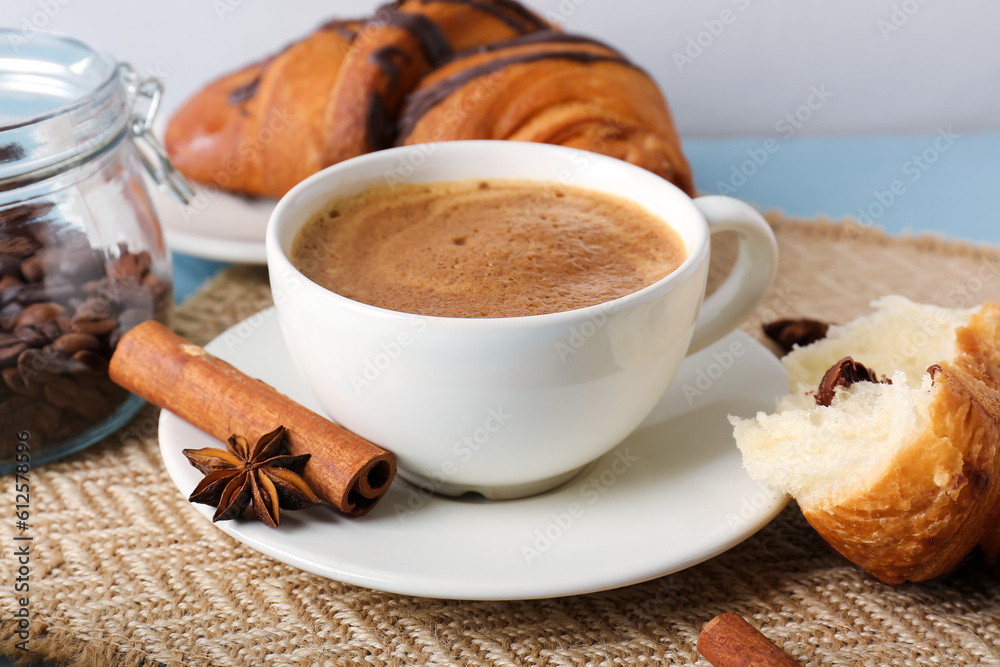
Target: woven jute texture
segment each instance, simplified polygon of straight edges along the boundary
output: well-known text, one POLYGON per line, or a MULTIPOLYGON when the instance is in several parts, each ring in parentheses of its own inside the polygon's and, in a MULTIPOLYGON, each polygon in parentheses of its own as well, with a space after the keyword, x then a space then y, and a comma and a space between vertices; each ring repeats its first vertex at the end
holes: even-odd
MULTIPOLYGON (((386 594, 322 579, 266 557, 226 536, 194 511, 166 476, 156 441, 156 412, 148 408, 118 434, 76 456, 32 470, 32 519, 30 656, 16 650, 13 519, 1 519, 0 648, 20 660, 40 655, 59 665, 315 665, 334 664, 405 665, 616 665, 697 663, 696 638, 705 621, 726 610, 740 613, 805 665, 1000 664, 1000 571, 973 555, 957 571, 935 582, 891 588, 878 582, 828 549, 792 504, 764 529, 737 547, 705 563, 660 579, 608 592, 556 599, 516 602, 445 601, 386 594)), ((867 311, 870 299, 890 293, 953 307, 1000 299, 1000 264, 995 251, 931 238, 899 239, 846 223, 790 221, 771 215, 782 253, 778 283, 746 330, 756 333, 762 320, 806 315, 841 322, 867 311)), ((225 272, 177 310, 175 328, 200 344, 270 303, 263 269, 239 268, 225 272)), ((5 508, 13 508, 13 477, 1 477, 5 508)))

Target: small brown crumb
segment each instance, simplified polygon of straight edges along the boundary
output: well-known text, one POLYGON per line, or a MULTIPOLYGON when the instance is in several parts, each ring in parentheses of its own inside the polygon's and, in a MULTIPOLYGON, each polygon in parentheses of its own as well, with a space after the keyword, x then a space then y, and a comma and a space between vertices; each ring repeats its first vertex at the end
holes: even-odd
POLYGON ((942 371, 942 367, 938 364, 933 364, 927 368, 927 373, 929 373, 932 381, 932 386, 935 379, 936 374, 941 371, 942 371))

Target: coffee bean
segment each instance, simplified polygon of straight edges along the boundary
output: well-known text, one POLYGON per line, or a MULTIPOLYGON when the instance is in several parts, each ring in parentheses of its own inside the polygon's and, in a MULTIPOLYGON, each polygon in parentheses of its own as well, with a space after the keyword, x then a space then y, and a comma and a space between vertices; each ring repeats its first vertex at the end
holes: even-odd
POLYGON ((140 309, 146 312, 152 312, 156 297, 150 287, 136 281, 131 281, 126 285, 119 285, 118 299, 125 309, 140 309))
POLYGON ((97 320, 106 319, 114 315, 114 309, 110 302, 104 298, 95 296, 89 298, 78 307, 72 317, 72 321, 93 320, 97 320))
POLYGON ((7 277, 17 277, 19 274, 21 261, 12 255, 5 253, 0 253, 0 275, 7 277))
POLYGON ((4 385, 11 393, 32 398, 37 398, 41 396, 43 384, 26 383, 21 376, 20 372, 15 368, 6 368, 1 373, 4 385))
POLYGON ((48 436, 53 440, 57 441, 67 439, 93 425, 93 419, 89 418, 85 419, 67 410, 61 410, 61 421, 59 426, 48 436))
POLYGON ((143 322, 149 319, 153 316, 152 308, 128 308, 120 313, 118 320, 120 327, 126 331, 143 322))
POLYGON ((53 302, 34 303, 25 308, 18 318, 16 326, 37 325, 53 320, 64 312, 64 308, 53 302))
POLYGON ((0 253, 7 254, 17 258, 24 258, 31 254, 39 247, 29 239, 19 236, 10 236, 6 238, 0 238, 0 253))
POLYGON ((62 301, 77 293, 77 287, 70 283, 54 282, 43 284, 27 284, 12 288, 13 293, 10 299, 15 300, 23 305, 29 305, 35 303, 51 301, 62 301))
POLYGON ((12 333, 19 341, 24 343, 31 348, 41 348, 51 342, 52 338, 44 332, 41 326, 24 325, 15 327, 12 333))
POLYGON ((74 362, 66 355, 50 348, 50 347, 39 349, 30 348, 21 352, 17 359, 17 367, 25 383, 34 383, 47 384, 73 372, 87 370, 81 364, 74 362))
POLYGON ((157 300, 169 296, 172 290, 172 286, 168 283, 162 280, 155 273, 151 272, 147 274, 142 283, 157 300))
POLYGON ((111 281, 106 277, 97 279, 84 282, 81 287, 81 291, 85 294, 90 295, 107 293, 111 281))
POLYGON ((17 285, 9 284, 0 291, 0 306, 3 306, 7 304, 17 302, 21 291, 25 287, 22 285, 17 285))
POLYGON ((104 264, 104 255, 100 251, 87 247, 64 250, 58 257, 58 264, 52 268, 59 274, 79 283, 100 277, 105 275, 104 264))
POLYGON ((77 382, 80 387, 86 390, 94 392, 98 392, 105 396, 109 395, 106 385, 109 381, 106 376, 85 372, 80 372, 73 375, 73 379, 77 382))
POLYGON ((60 420, 60 410, 48 404, 42 400, 18 395, 14 395, 0 404, 0 437, 9 433, 14 434, 26 430, 31 433, 33 443, 41 441, 59 426, 60 420))
POLYGON ((98 375, 106 375, 110 360, 91 350, 82 349, 72 354, 70 361, 82 367, 81 370, 74 370, 73 373, 87 372, 98 375))
POLYGON ((21 351, 17 357, 17 368, 25 383, 33 382, 38 383, 42 383, 55 379, 55 375, 47 372, 48 360, 43 353, 36 349, 26 347, 21 351))
POLYGON ((139 253, 125 253, 116 258, 106 262, 106 271, 108 276, 113 279, 120 279, 128 277, 142 278, 151 266, 151 256, 146 250, 139 253))
POLYGON ((68 381, 64 378, 58 378, 42 387, 42 393, 46 401, 53 406, 61 408, 71 408, 77 400, 79 394, 82 394, 77 385, 68 381))
POLYGON ((28 283, 39 283, 43 281, 46 274, 43 257, 40 255, 34 255, 21 262, 20 267, 20 272, 28 283))
POLYGON ((69 410, 84 418, 91 418, 98 414, 104 416, 109 413, 111 407, 106 397, 94 392, 85 390, 72 380, 67 378, 63 378, 45 385, 43 389, 43 396, 50 405, 69 410))
POLYGON ((78 333, 66 333, 55 339, 52 344, 52 347, 57 350, 71 355, 82 350, 96 350, 100 347, 100 343, 96 337, 90 334, 78 333))
POLYGON ((63 316, 59 316, 55 320, 41 324, 36 328, 50 341, 54 340, 60 336, 66 329, 69 323, 69 321, 63 316))
POLYGON ((0 347, 0 368, 5 368, 13 366, 17 363, 20 355, 28 349, 28 345, 22 342, 11 344, 4 347, 0 347))
POLYGON ((23 306, 25 303, 22 299, 24 292, 30 287, 40 287, 38 286, 29 286, 22 284, 17 285, 9 285, 0 292, 0 304, 18 303, 23 306))
POLYGON ((0 309, 0 329, 7 330, 13 329, 16 325, 17 320, 23 310, 23 306, 18 303, 10 303, 0 309))
POLYGON ((77 283, 69 280, 62 276, 49 276, 45 282, 45 290, 49 293, 52 300, 56 300, 62 302, 74 296, 79 295, 80 289, 77 283))
POLYGON ((98 336, 108 334, 114 330, 117 326, 117 321, 112 318, 97 320, 72 320, 67 327, 67 332, 78 333, 83 333, 98 336))
POLYGON ((6 208, 0 211, 0 232, 7 234, 33 235, 34 229, 44 226, 49 227, 50 223, 47 217, 55 206, 51 203, 43 203, 34 202, 25 203, 15 207, 6 208))

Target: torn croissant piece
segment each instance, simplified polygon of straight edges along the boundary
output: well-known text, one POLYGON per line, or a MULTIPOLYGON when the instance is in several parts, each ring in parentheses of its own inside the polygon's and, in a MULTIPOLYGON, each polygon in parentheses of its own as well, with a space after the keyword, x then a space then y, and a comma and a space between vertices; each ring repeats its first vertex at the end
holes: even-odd
POLYGON ((550 143, 583 149, 622 159, 654 172, 692 195, 694 191, 690 169, 681 148, 667 104, 655 82, 616 50, 588 38, 551 31, 541 31, 462 54, 425 78, 418 89, 409 97, 400 119, 398 143, 411 144, 457 139, 496 139, 550 143))
POLYGON ((950 571, 979 543, 990 560, 1000 552, 1000 309, 990 302, 976 310, 953 310, 912 303, 902 297, 886 297, 874 303, 876 312, 843 326, 832 326, 826 339, 795 349, 783 359, 793 393, 779 401, 778 413, 747 419, 731 418, 747 471, 761 484, 793 495, 809 523, 839 552, 884 582, 895 584, 927 580, 950 571), (830 406, 817 405, 816 392, 828 370, 849 355, 860 364, 890 372, 891 385, 857 379, 834 387, 830 406))

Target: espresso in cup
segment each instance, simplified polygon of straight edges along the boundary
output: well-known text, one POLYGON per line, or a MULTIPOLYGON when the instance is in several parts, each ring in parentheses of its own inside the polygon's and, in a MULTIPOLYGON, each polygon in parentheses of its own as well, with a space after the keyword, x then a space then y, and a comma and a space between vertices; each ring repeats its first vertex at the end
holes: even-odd
POLYGON ((363 303, 399 312, 446 317, 479 318, 517 317, 573 310, 617 299, 659 281, 682 264, 687 255, 684 241, 664 220, 633 201, 611 194, 562 184, 523 180, 496 179, 379 186, 332 200, 297 232, 290 252, 291 262, 308 278, 332 292, 363 303))

